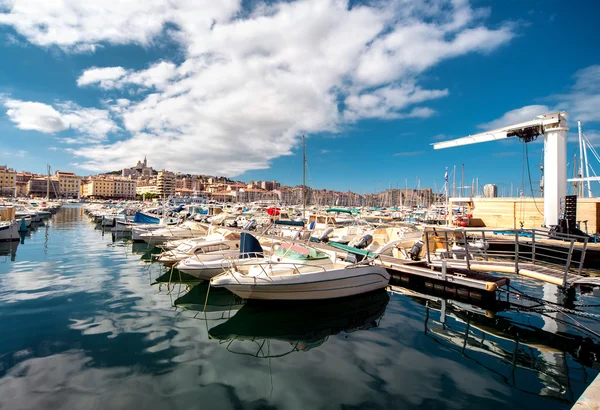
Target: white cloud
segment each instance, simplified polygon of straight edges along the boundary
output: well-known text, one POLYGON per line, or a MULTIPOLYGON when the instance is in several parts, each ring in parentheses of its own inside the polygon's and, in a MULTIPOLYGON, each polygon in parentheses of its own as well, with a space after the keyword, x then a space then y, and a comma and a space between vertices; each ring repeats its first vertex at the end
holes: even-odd
POLYGON ((15 123, 17 128, 24 130, 33 130, 45 133, 55 133, 69 129, 72 129, 81 134, 76 138, 69 138, 67 142, 81 143, 86 142, 99 142, 105 139, 107 134, 118 130, 118 126, 110 117, 108 111, 94 108, 83 108, 71 102, 55 104, 55 107, 44 103, 5 99, 2 104, 7 108, 7 115, 10 120, 15 123))
POLYGON ((98 68, 94 67, 86 70, 84 72, 77 80, 77 86, 83 86, 98 83, 101 88, 107 89, 116 87, 119 79, 120 79, 126 75, 127 71, 121 67, 112 67, 98 68))
POLYGON ((490 122, 478 125, 480 129, 491 130, 518 123, 533 120, 539 115, 548 113, 552 111, 547 105, 530 105, 506 112, 503 116, 490 122))
MULTIPOLYGON (((151 63, 147 69, 137 71, 124 67, 93 67, 83 72, 77 81, 77 85, 110 90, 111 99, 119 92, 122 98, 105 102, 106 112, 122 122, 129 138, 110 144, 95 144, 71 152, 82 159, 82 167, 94 171, 117 169, 134 163, 142 152, 148 154, 155 166, 182 171, 234 176, 247 170, 268 167, 270 159, 291 154, 299 135, 338 131, 346 124, 366 118, 426 118, 436 114, 434 109, 420 104, 449 95, 449 89, 426 89, 419 85, 419 74, 443 60, 472 52, 487 53, 510 40, 514 34, 508 25, 493 29, 483 26, 483 20, 490 10, 472 8, 466 0, 432 0, 428 2, 374 2, 367 5, 351 5, 345 0, 302 0, 272 4, 259 3, 251 10, 241 10, 240 1, 201 2, 182 0, 121 1, 114 5, 101 0, 60 3, 45 2, 36 8, 33 0, 15 0, 0 18, 0 24, 9 24, 32 43, 45 46, 56 45, 66 50, 129 43, 149 47, 166 34, 181 45, 185 53, 182 62, 159 61, 151 63)), ((103 117, 102 127, 87 118, 78 120, 90 125, 84 132, 102 135, 114 129, 110 117, 103 117)), ((68 124, 77 123, 78 119, 71 116, 68 124)))
POLYGON ((24 130, 33 130, 45 133, 54 133, 68 129, 68 124, 64 122, 61 114, 50 105, 37 102, 23 101, 7 99, 3 103, 7 110, 7 115, 10 120, 16 124, 17 128, 24 130))
POLYGON ((551 96, 551 99, 558 101, 557 109, 566 110, 569 114, 571 119, 576 120, 580 120, 585 123, 590 122, 600 122, 600 65, 592 65, 576 72, 574 76, 575 82, 570 93, 551 96))
MULTIPOLYGON (((558 111, 566 111, 569 117, 570 123, 576 125, 577 120, 581 120, 584 125, 591 124, 593 128, 596 123, 600 123, 600 65, 592 65, 577 71, 573 76, 574 82, 568 93, 551 95, 543 98, 544 101, 548 101, 553 103, 553 105, 529 105, 506 112, 503 116, 495 120, 479 125, 480 128, 487 129, 493 129, 512 124, 522 122, 534 119, 538 115, 558 111)), ((595 131, 590 131, 591 141, 597 138, 595 131)))

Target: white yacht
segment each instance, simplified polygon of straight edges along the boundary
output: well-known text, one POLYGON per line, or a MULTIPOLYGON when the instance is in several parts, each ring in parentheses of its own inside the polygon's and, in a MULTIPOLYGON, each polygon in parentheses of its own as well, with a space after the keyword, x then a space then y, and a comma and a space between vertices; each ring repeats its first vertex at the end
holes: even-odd
POLYGON ((279 300, 305 300, 328 299, 355 295, 383 288, 388 285, 390 276, 384 267, 372 265, 368 260, 363 263, 358 263, 346 254, 341 255, 336 252, 325 252, 305 245, 295 244, 282 244, 269 259, 258 263, 235 266, 223 273, 212 278, 210 282, 212 286, 225 288, 244 299, 279 300))

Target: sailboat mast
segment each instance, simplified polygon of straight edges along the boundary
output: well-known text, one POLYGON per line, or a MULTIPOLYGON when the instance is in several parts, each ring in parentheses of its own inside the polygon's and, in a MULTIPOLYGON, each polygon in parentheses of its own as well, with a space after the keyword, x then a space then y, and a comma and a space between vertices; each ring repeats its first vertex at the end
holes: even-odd
POLYGON ((303 218, 305 218, 306 212, 306 148, 305 137, 303 134, 302 138, 303 154, 303 182, 302 193, 303 213, 303 218))
MULTIPOLYGON (((579 173, 579 177, 582 178, 584 177, 584 153, 583 155, 584 148, 584 144, 582 136, 581 123, 582 122, 578 121, 578 131, 579 153, 580 162, 579 173)), ((579 180, 578 185, 579 189, 578 196, 584 196, 584 182, 579 180)))
POLYGON ((49 201, 50 187, 50 165, 47 165, 47 190, 46 201, 49 201))

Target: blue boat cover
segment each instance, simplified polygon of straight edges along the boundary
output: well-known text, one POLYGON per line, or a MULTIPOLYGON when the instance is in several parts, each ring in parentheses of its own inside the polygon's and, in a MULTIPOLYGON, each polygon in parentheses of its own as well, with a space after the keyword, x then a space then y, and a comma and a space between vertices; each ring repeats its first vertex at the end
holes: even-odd
POLYGON ((161 219, 147 215, 140 212, 136 212, 136 213, 133 220, 134 223, 155 224, 159 224, 161 219))
POLYGON ((275 220, 274 224, 276 225, 291 226, 298 226, 302 227, 304 226, 304 222, 302 221, 282 220, 275 220))
POLYGON ((263 249, 258 240, 251 234, 243 231, 240 235, 240 259, 255 257, 259 258, 262 257, 263 249))

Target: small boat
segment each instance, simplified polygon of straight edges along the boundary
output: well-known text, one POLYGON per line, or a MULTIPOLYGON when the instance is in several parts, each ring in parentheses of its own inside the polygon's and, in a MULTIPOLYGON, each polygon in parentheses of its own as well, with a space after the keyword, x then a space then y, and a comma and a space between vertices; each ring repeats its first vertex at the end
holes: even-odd
POLYGON ((275 300, 309 300, 337 298, 360 294, 384 288, 389 284, 390 275, 384 267, 374 265, 368 258, 357 264, 354 255, 345 254, 346 258, 339 258, 337 252, 328 253, 305 245, 283 243, 269 259, 257 263, 234 266, 227 271, 211 279, 211 286, 224 287, 244 299, 275 300))
POLYGON ((13 220, 11 221, 0 221, 0 242, 9 241, 7 242, 14 241, 20 241, 19 229, 20 225, 21 225, 21 221, 17 220, 13 220))
POLYGON ((225 247, 223 243, 213 244, 207 244, 205 249, 200 248, 200 251, 174 265, 175 269, 187 274, 201 279, 208 280, 215 276, 224 272, 229 265, 235 263, 240 264, 255 263, 263 259, 264 256, 262 247, 256 238, 248 233, 241 232, 239 242, 235 248, 225 247))
POLYGON ((188 243, 183 243, 176 248, 171 250, 167 250, 159 254, 155 259, 158 261, 169 267, 174 265, 183 260, 190 258, 194 260, 196 256, 215 253, 222 254, 229 252, 234 255, 237 255, 239 251, 239 239, 226 239, 217 234, 218 235, 211 235, 203 241, 195 241, 188 243))

